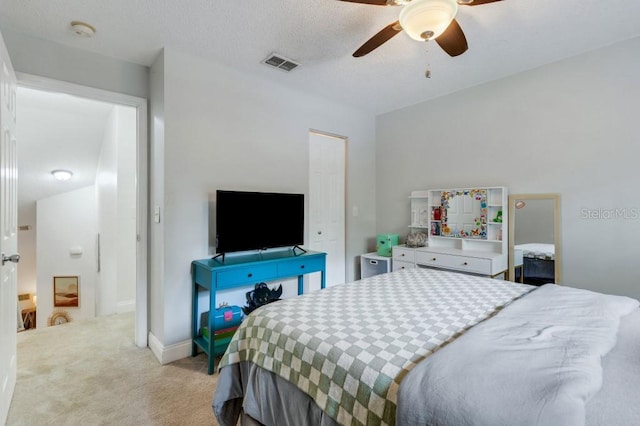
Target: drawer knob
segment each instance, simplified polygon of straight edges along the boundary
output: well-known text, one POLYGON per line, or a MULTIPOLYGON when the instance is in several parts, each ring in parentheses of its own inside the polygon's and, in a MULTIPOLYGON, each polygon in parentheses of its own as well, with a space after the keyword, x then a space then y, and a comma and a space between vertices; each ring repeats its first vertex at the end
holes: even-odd
POLYGON ((247 277, 248 276, 250 278, 251 278, 253 274, 252 273, 248 273, 247 277))
POLYGON ((403 257, 406 255, 403 253, 400 255, 403 257))
POLYGON ((305 265, 301 265, 300 268, 303 269, 305 268, 305 265))
POLYGON ((463 265, 466 266, 468 265, 468 262, 464 262, 463 265))
POLYGON ((436 261, 437 260, 434 256, 434 258, 432 258, 432 261, 436 261))

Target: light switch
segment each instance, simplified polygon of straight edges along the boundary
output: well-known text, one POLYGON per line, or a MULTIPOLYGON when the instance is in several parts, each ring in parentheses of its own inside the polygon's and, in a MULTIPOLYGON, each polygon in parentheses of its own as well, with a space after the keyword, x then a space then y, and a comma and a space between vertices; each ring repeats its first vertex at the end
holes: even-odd
POLYGON ((159 206, 155 206, 154 209, 154 222, 156 223, 160 223, 160 208, 159 206))

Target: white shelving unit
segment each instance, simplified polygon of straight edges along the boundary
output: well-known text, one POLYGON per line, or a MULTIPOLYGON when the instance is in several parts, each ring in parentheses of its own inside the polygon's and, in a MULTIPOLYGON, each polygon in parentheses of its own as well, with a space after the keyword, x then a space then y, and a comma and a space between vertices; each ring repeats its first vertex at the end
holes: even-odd
MULTIPOLYGON (((412 248, 401 246, 393 250, 394 270, 414 266, 442 268, 495 277, 503 274, 508 268, 508 195, 506 187, 478 187, 472 188, 435 189, 426 191, 414 191, 411 196, 412 204, 412 216, 410 228, 414 228, 414 209, 413 200, 428 200, 428 225, 425 230, 429 234, 428 247, 412 248), (415 197, 416 192, 421 197, 415 197)), ((421 221, 417 227, 424 228, 421 221)), ((423 204, 419 204, 420 212, 423 208, 423 204)))

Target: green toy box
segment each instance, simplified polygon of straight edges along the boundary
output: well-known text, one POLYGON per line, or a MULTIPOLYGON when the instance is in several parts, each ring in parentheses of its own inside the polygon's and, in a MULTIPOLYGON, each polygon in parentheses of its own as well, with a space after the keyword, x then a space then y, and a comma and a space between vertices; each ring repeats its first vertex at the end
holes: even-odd
POLYGON ((390 257, 392 256, 392 247, 399 244, 399 234, 377 234, 377 254, 381 256, 390 257))

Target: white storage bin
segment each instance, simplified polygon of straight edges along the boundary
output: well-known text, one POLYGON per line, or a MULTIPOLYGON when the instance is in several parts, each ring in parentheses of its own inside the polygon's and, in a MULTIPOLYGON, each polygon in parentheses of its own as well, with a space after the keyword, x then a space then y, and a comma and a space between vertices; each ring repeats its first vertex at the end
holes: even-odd
POLYGON ((375 252, 361 255, 361 279, 367 278, 376 275, 385 273, 391 271, 391 257, 386 257, 380 256, 375 252))

